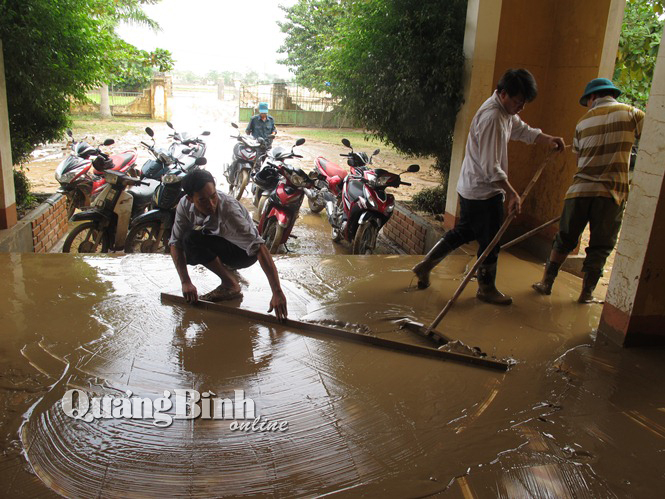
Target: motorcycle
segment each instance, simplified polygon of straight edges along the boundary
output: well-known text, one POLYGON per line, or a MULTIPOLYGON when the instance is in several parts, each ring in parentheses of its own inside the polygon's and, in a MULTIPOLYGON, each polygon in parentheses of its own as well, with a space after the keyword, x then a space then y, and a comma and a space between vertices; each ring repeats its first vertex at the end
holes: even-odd
POLYGON ((166 121, 167 126, 173 130, 173 133, 168 135, 173 141, 170 145, 168 151, 173 157, 183 162, 187 169, 191 169, 196 158, 204 157, 207 149, 206 142, 199 136, 210 136, 210 131, 204 131, 198 135, 189 134, 185 132, 181 133, 177 132, 171 121, 166 121))
MULTIPOLYGON (((175 163, 179 164, 184 173, 197 169, 196 159, 204 156, 194 156, 195 154, 200 153, 200 149, 183 148, 176 151, 170 146, 168 150, 155 147, 154 131, 150 127, 146 127, 145 131, 152 138, 152 145, 142 141, 141 143, 154 157, 146 161, 142 167, 140 174, 142 179, 148 179, 159 180, 170 171, 172 165, 175 163)), ((202 152, 205 153, 205 147, 202 152)))
POLYGON ((154 192, 159 182, 154 180, 144 181, 121 172, 110 169, 112 163, 101 156, 94 161, 102 164, 96 165, 99 170, 104 170, 105 186, 94 200, 90 209, 75 214, 70 218, 74 222, 83 222, 72 229, 66 238, 63 247, 63 252, 92 253, 123 249, 130 220, 138 216, 149 206, 154 192))
POLYGON ((414 173, 420 170, 419 165, 413 164, 408 167, 406 171, 399 174, 395 174, 379 168, 369 168, 365 165, 356 168, 344 178, 340 197, 336 197, 329 191, 323 191, 326 198, 326 210, 329 222, 332 227, 332 241, 337 242, 344 239, 352 243, 352 254, 372 254, 375 248, 379 231, 388 222, 394 210, 395 201, 393 195, 386 193, 386 188, 412 184, 401 181, 401 174, 408 172, 414 173))
MULTIPOLYGON (((55 172, 55 178, 61 184, 57 192, 64 194, 67 199, 67 213, 69 219, 74 214, 75 210, 90 206, 92 200, 103 189, 105 181, 102 172, 93 167, 93 160, 103 154, 100 149, 92 146, 84 141, 75 141, 71 130, 67 130, 67 134, 72 140, 72 153, 59 164, 55 172)), ((137 156, 137 151, 125 151, 125 152, 108 156, 112 164, 111 169, 116 171, 127 172, 134 166, 137 156)), ((107 146, 114 144, 114 139, 106 139, 102 145, 107 146)))
MULTIPOLYGON (((168 242, 171 236, 177 206, 184 193, 181 188, 181 182, 185 175, 193 170, 176 160, 176 166, 161 178, 161 182, 155 191, 152 200, 152 209, 132 219, 129 231, 126 238, 124 248, 125 253, 169 253, 168 242)), ((200 157, 195 159, 194 164, 196 168, 207 163, 206 158, 200 157)))
MULTIPOLYGON (((229 184, 229 194, 240 200, 249 182, 252 172, 258 171, 261 163, 265 158, 266 152, 270 147, 272 141, 263 141, 263 139, 255 139, 248 135, 243 135, 238 130, 238 135, 232 135, 231 138, 237 139, 237 143, 234 145, 231 163, 225 165, 224 174, 229 184)), ((234 128, 238 129, 238 125, 234 123, 230 123, 234 128)))
MULTIPOLYGON (((337 199, 341 199, 342 188, 344 180, 349 172, 343 168, 321 156, 315 159, 315 170, 322 176, 322 180, 318 181, 314 189, 306 189, 305 192, 308 198, 308 203, 310 210, 314 213, 319 213, 326 207, 326 193, 329 192, 337 199)), ((378 148, 368 157, 366 153, 354 151, 348 139, 344 138, 341 143, 352 150, 350 153, 343 153, 339 155, 347 158, 347 162, 353 175, 361 175, 363 170, 372 163, 373 157, 379 154, 380 150, 378 148)))
MULTIPOLYGON (((269 159, 266 166, 257 174, 255 179, 260 187, 266 190, 272 190, 272 194, 268 198, 261 212, 258 230, 271 254, 276 254, 281 244, 285 244, 290 236, 304 198, 304 189, 313 187, 319 176, 314 170, 308 174, 301 169, 292 167, 285 163, 286 159, 303 157, 294 153, 292 147, 291 151, 276 152, 273 161, 269 159), (271 180, 263 181, 266 177, 271 180), (273 174, 276 170, 278 175, 273 174)), ((305 139, 301 138, 297 140, 294 146, 299 146, 305 143, 305 139)))

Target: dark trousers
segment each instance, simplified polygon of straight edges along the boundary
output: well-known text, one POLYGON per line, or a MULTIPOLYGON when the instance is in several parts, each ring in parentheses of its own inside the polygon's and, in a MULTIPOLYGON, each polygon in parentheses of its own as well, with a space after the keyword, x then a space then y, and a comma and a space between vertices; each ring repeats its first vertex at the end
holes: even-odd
POLYGON ((583 272, 602 272, 606 260, 616 243, 622 220, 624 208, 624 204, 617 205, 612 198, 599 196, 593 197, 580 197, 565 200, 562 214, 559 225, 559 230, 554 241, 553 248, 558 252, 567 254, 577 247, 581 235, 588 222, 590 230, 590 238, 582 268, 583 272))
MULTIPOLYGON (((502 193, 486 200, 468 200, 459 195, 460 209, 460 218, 454 229, 446 232, 442 239, 453 249, 472 241, 477 240, 479 244, 478 257, 482 254, 494 237, 503 223, 504 207, 504 198, 502 193)), ((498 243, 487 257, 484 264, 489 265, 496 264, 500 248, 498 243)))
POLYGON ((203 234, 201 230, 190 230, 183 235, 183 247, 188 265, 207 264, 218 257, 224 265, 232 269, 237 269, 249 267, 257 261, 257 256, 248 256, 245 250, 219 236, 203 234))

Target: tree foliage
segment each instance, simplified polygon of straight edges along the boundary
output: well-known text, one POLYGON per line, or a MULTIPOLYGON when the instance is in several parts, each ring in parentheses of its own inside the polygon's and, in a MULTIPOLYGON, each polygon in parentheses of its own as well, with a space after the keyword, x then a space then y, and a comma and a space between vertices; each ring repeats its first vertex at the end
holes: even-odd
POLYGON ((338 0, 301 0, 290 8, 279 6, 285 13, 286 22, 278 22, 281 31, 287 34, 284 45, 277 52, 286 54, 286 58, 278 62, 288 66, 295 75, 298 83, 313 89, 322 90, 326 89, 327 68, 326 53, 330 46, 338 23, 345 14, 344 7, 345 2, 338 0))
POLYGON ((141 10, 141 5, 155 3, 159 0, 3 0, 0 4, 0 38, 3 42, 5 71, 13 162, 17 164, 26 160, 30 152, 40 143, 58 140, 69 123, 70 100, 83 100, 87 91, 109 80, 109 75, 123 65, 118 62, 130 53, 138 54, 151 64, 161 64, 170 60, 164 52, 144 53, 120 40, 111 29, 120 20, 155 25, 141 10))
POLYGON ((281 25, 287 36, 283 50, 288 53, 285 63, 291 65, 299 81, 319 89, 325 88, 341 98, 349 113, 363 126, 379 138, 392 144, 400 151, 414 155, 435 155, 442 170, 446 169, 449 161, 455 117, 462 103, 461 80, 464 61, 463 44, 466 13, 466 0, 309 0, 301 0, 286 11, 288 22, 281 25))
POLYGON ((645 110, 649 94, 663 29, 663 21, 658 18, 663 10, 662 3, 649 0, 628 0, 626 7, 613 79, 616 85, 625 92, 619 99, 645 110))
POLYGON ((91 0, 7 0, 0 4, 0 37, 3 41, 5 70, 12 151, 14 163, 21 163, 38 143, 57 140, 68 123, 70 97, 82 99, 90 88, 97 86, 104 73, 106 48, 111 38, 100 33, 97 24, 89 18, 93 4, 91 0))
POLYGON ((113 68, 109 73, 112 83, 116 89, 121 89, 127 91, 138 91, 148 86, 156 72, 164 72, 169 71, 173 68, 174 62, 170 51, 158 48, 152 52, 138 49, 134 46, 115 37, 114 48, 111 52, 112 60, 114 61, 113 68))

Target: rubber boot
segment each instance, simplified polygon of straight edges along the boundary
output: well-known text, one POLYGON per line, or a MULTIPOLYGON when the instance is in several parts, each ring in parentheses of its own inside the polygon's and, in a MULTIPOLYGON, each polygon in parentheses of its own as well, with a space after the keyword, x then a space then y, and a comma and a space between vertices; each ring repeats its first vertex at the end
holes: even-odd
POLYGON ((510 305, 512 302, 512 298, 498 291, 495 285, 495 281, 497 268, 497 264, 495 263, 490 265, 481 265, 478 270, 477 275, 479 288, 476 297, 482 301, 493 304, 502 305, 510 305))
POLYGON ((430 271, 443 260, 448 254, 454 250, 448 243, 441 239, 428 253, 423 261, 416 265, 412 269, 418 279, 417 285, 419 289, 427 289, 430 285, 430 271))
POLYGON ((550 295, 551 293, 553 284, 558 274, 561 264, 556 262, 547 261, 542 279, 538 282, 533 284, 531 287, 541 294, 546 295, 550 295))
POLYGON ((594 303, 593 293, 599 280, 602 275, 602 271, 589 271, 584 274, 581 294, 578 299, 578 303, 594 303))

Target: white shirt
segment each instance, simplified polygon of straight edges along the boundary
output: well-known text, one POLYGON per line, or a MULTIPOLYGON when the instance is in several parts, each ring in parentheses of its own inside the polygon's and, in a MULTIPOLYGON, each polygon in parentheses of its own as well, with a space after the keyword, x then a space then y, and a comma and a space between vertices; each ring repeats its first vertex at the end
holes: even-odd
POLYGON ((507 179, 508 165, 508 140, 517 140, 531 144, 541 134, 541 130, 533 128, 524 123, 518 115, 510 115, 502 105, 496 90, 493 95, 484 102, 477 112, 472 121, 467 140, 465 154, 457 187, 457 193, 465 199, 476 200, 484 200, 505 192, 493 182, 507 179))
POLYGON ((236 199, 217 190, 219 200, 216 212, 209 216, 203 214, 196 210, 195 205, 183 196, 177 206, 176 213, 169 244, 182 248, 182 238, 187 230, 203 230, 205 234, 219 236, 245 250, 249 256, 255 255, 264 241, 259 235, 251 216, 245 207, 236 199))

